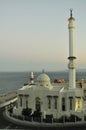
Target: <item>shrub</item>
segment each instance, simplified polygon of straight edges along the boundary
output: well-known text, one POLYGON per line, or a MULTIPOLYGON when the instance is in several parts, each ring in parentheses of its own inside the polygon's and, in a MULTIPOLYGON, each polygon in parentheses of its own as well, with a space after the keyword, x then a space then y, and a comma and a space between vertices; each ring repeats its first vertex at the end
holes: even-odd
POLYGON ((31 108, 24 108, 22 111, 22 115, 27 116, 31 116, 32 110, 31 108))

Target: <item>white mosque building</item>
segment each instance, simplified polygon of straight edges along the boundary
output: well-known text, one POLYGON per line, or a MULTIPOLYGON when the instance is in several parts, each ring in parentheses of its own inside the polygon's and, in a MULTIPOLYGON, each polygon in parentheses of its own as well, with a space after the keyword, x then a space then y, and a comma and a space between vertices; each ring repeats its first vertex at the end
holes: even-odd
POLYGON ((32 72, 31 77, 31 83, 29 83, 18 90, 18 96, 17 105, 13 110, 13 115, 20 116, 22 116, 22 112, 27 108, 30 108, 28 109, 32 111, 31 112, 30 114, 32 115, 37 112, 40 113, 41 113, 42 118, 44 119, 49 116, 55 119, 58 119, 65 115, 66 116, 70 117, 72 115, 76 115, 80 117, 82 115, 83 109, 83 88, 79 87, 76 88, 76 70, 75 61, 76 57, 74 55, 74 32, 75 28, 74 24, 75 20, 72 15, 72 10, 70 10, 70 18, 68 19, 69 23, 68 25, 69 33, 69 58, 68 56, 69 62, 68 66, 69 72, 69 83, 68 87, 66 87, 62 85, 56 84, 52 84, 50 79, 48 75, 45 73, 44 72, 42 73, 38 76, 36 81, 34 83, 34 76, 32 72))

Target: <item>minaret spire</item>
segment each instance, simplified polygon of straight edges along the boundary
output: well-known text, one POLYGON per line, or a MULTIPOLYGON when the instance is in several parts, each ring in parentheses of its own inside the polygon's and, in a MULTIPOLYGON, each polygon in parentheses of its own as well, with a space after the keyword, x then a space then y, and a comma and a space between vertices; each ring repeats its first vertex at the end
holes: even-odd
POLYGON ((74 9, 70 9, 70 18, 67 20, 75 20, 73 17, 73 12, 72 14, 73 10, 74 9))
POLYGON ((70 9, 70 16, 72 19, 72 13, 73 9, 70 9))
POLYGON ((74 32, 75 28, 74 24, 75 20, 72 15, 72 9, 70 9, 70 18, 68 19, 69 23, 68 25, 69 33, 69 58, 68 56, 69 62, 68 66, 69 70, 69 89, 73 89, 76 88, 76 71, 75 58, 76 60, 74 49, 74 44, 75 46, 74 41, 75 43, 74 35, 75 37, 74 32))

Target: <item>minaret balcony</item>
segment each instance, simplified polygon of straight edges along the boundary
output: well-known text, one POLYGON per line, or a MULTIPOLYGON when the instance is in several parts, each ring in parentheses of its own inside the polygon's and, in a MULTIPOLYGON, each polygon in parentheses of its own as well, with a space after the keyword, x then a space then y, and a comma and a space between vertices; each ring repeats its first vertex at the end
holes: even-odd
POLYGON ((69 60, 73 60, 77 58, 74 56, 69 56, 68 58, 69 60))

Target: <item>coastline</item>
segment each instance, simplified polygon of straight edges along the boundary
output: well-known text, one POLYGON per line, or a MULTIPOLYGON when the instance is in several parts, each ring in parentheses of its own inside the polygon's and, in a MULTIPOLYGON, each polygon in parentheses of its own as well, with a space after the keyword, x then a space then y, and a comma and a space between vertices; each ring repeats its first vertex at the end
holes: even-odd
POLYGON ((1 104, 10 100, 16 97, 17 96, 17 92, 13 91, 15 92, 11 92, 0 94, 0 104, 1 104))

